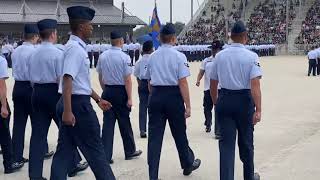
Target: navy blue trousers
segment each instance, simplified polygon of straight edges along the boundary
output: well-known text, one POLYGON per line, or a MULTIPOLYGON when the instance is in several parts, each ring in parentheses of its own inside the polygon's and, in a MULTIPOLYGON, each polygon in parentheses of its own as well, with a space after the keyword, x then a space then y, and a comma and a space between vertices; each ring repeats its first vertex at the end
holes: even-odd
MULTIPOLYGON (((212 114, 213 104, 210 92, 210 90, 206 90, 208 91, 204 91, 203 108, 204 106, 205 123, 203 124, 207 127, 211 127, 212 125, 212 114)), ((219 122, 217 120, 217 114, 215 111, 215 122, 214 131, 215 135, 220 135, 219 124, 219 122)))
POLYGON ((149 115, 149 128, 148 150, 148 154, 149 176, 150 180, 157 180, 158 178, 159 167, 163 137, 166 125, 167 120, 168 120, 172 135, 175 141, 176 147, 178 151, 181 167, 183 169, 191 167, 194 161, 195 157, 193 152, 189 146, 188 137, 187 139, 186 129, 185 108, 183 99, 181 95, 179 87, 171 86, 166 87, 152 87, 151 95, 149 101, 149 105, 148 109, 149 115))
MULTIPOLYGON (((113 173, 108 161, 107 162, 100 135, 100 125, 96 113, 93 108, 90 101, 90 96, 82 95, 72 95, 72 110, 76 120, 76 123, 74 127, 68 126, 62 124, 59 133, 59 137, 58 141, 57 150, 54 156, 51 168, 51 180, 67 180, 67 173, 73 168, 75 152, 78 146, 84 156, 93 172, 95 176, 96 180, 115 180, 113 173)), ((57 115, 62 118, 63 110, 63 99, 61 98, 57 105, 57 115)))
POLYGON ((28 117, 32 118, 32 109, 31 100, 32 92, 33 90, 29 81, 15 81, 12 97, 13 101, 14 108, 13 113, 13 131, 12 138, 13 150, 14 160, 17 161, 22 161, 23 157, 25 138, 25 130, 28 117))
POLYGON ((213 104, 210 92, 210 90, 206 90, 208 91, 204 91, 203 107, 204 107, 205 123, 203 124, 207 127, 211 127, 212 125, 212 114, 213 104))
POLYGON ((217 103, 216 108, 217 117, 220 125, 221 135, 221 140, 219 141, 220 159, 220 180, 234 180, 235 147, 235 143, 237 134, 238 134, 238 143, 240 158, 243 163, 244 180, 253 180, 254 174, 254 154, 253 135, 254 127, 253 123, 254 105, 250 90, 239 90, 237 91, 222 89, 219 94, 217 103))
MULTIPOLYGON (((60 98, 60 94, 58 92, 58 85, 55 83, 52 84, 35 84, 32 96, 32 100, 33 114, 31 121, 32 131, 30 144, 29 163, 29 178, 40 178, 42 177, 44 157, 45 153, 47 153, 48 149, 47 136, 51 124, 52 118, 59 129, 61 122, 61 118, 58 118, 56 114, 56 105, 60 98)), ((81 155, 76 151, 75 160, 73 167, 75 168, 77 164, 81 161, 81 155)))
POLYGON ((112 104, 112 108, 104 113, 103 123, 102 138, 103 143, 108 163, 112 159, 113 151, 114 131, 116 120, 118 120, 119 127, 121 136, 123 141, 124 151, 125 156, 129 156, 136 151, 136 147, 129 115, 131 110, 127 107, 127 103, 128 99, 125 87, 123 86, 106 86, 102 94, 102 98, 108 101, 112 104))
POLYGON ((147 111, 149 95, 148 82, 147 80, 140 80, 139 83, 138 91, 139 97, 139 126, 140 132, 146 132, 147 130, 147 111))
MULTIPOLYGON (((0 143, 2 151, 3 156, 3 160, 4 168, 6 169, 11 167, 13 161, 12 144, 11 138, 9 125, 10 119, 10 113, 11 115, 10 109, 8 109, 9 111, 9 116, 5 119, 0 116, 0 143)), ((1 108, 1 104, 0 106, 1 108)), ((9 108, 9 106, 7 107, 9 108)))

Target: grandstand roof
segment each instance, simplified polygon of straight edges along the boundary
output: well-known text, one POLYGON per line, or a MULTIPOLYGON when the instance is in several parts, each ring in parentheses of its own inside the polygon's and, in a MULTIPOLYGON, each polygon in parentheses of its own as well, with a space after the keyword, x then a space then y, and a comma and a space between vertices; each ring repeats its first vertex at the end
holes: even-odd
POLYGON ((146 25, 142 20, 135 16, 131 16, 125 13, 123 20, 122 19, 122 11, 113 5, 113 4, 110 0, 106 1, 80 0, 28 0, 25 1, 21 0, 0 0, 0 23, 33 23, 45 18, 49 18, 56 19, 59 24, 68 24, 68 18, 66 10, 69 6, 78 5, 87 6, 92 8, 96 10, 96 15, 93 20, 93 24, 106 25, 146 25))

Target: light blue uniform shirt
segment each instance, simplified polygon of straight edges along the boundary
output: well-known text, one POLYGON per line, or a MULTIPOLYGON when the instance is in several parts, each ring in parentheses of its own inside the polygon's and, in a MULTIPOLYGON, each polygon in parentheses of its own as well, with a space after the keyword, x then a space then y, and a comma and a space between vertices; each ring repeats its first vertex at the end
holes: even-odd
POLYGON ((23 45, 20 46, 15 49, 12 54, 12 74, 15 80, 18 81, 30 81, 29 71, 30 59, 31 55, 34 53, 35 49, 36 49, 34 45, 28 42, 24 42, 23 45))
POLYGON ((150 57, 149 64, 147 69, 146 74, 147 79, 151 79, 150 84, 153 86, 178 86, 178 81, 183 78, 190 76, 189 66, 187 60, 186 56, 175 49, 171 45, 165 44, 164 44, 155 51, 150 57))
POLYGON ((55 47, 64 52, 65 50, 65 46, 62 44, 55 44, 55 47))
POLYGON ((236 90, 251 89, 251 79, 257 78, 262 76, 262 72, 258 60, 258 55, 246 49, 244 45, 235 43, 233 43, 227 48, 218 53, 215 57, 215 62, 212 67, 211 75, 211 79, 219 81, 221 88, 232 90, 236 90))
POLYGON ((0 57, 0 79, 6 79, 10 76, 8 76, 8 71, 7 60, 1 56, 0 57))
POLYGON ((135 65, 134 75, 139 79, 142 80, 148 80, 147 76, 146 78, 146 73, 149 62, 150 56, 150 54, 144 54, 140 59, 135 65))
POLYGON ((114 46, 100 55, 97 66, 97 72, 102 75, 102 80, 105 85, 125 85, 125 77, 132 74, 133 68, 132 70, 131 60, 129 56, 123 52, 121 48, 115 47, 114 46))
POLYGON ((200 69, 201 70, 203 70, 205 72, 204 77, 204 91, 206 91, 210 89, 210 78, 209 73, 210 69, 207 67, 214 61, 214 57, 212 56, 209 57, 204 59, 201 64, 200 69))
MULTIPOLYGON (((78 37, 74 35, 71 35, 69 40, 67 44, 66 45, 64 56, 64 60, 63 71, 62 76, 67 75, 68 75, 72 76, 73 80, 72 94, 75 95, 91 95, 92 91, 90 79, 90 64, 87 52, 86 51, 86 46, 85 42, 78 37)), ((62 86, 62 81, 61 79, 59 89, 59 93, 62 93, 63 85, 62 86)))
POLYGON ((50 83, 58 83, 59 79, 60 78, 62 74, 63 60, 63 52, 57 48, 56 47, 53 43, 47 42, 42 42, 41 44, 35 51, 31 56, 30 61, 30 66, 29 64, 30 69, 29 74, 30 72, 30 81, 33 83, 43 84, 50 83))

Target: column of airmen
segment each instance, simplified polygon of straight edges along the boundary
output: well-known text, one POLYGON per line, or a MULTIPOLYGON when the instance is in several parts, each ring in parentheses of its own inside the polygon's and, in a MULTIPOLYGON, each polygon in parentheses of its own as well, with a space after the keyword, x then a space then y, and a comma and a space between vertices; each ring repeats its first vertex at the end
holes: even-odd
POLYGON ((140 138, 148 138, 148 166, 150 180, 158 180, 161 151, 166 124, 168 122, 177 147, 183 176, 188 176, 201 166, 201 160, 197 158, 188 141, 186 119, 191 117, 191 103, 187 78, 191 75, 186 54, 199 59, 207 57, 203 62, 197 82, 199 87, 201 78, 205 75, 206 82, 204 103, 206 122, 206 131, 210 133, 212 122, 211 111, 215 106, 216 136, 219 140, 220 158, 220 180, 234 180, 234 164, 235 142, 237 131, 241 159, 244 165, 244 180, 256 180, 260 177, 254 173, 253 152, 253 126, 261 120, 261 103, 260 80, 262 76, 257 54, 246 49, 247 33, 245 26, 241 21, 233 25, 231 38, 235 41, 223 51, 221 41, 214 41, 208 51, 208 46, 198 46, 195 54, 180 48, 185 53, 177 52, 175 30, 172 24, 165 25, 160 32, 161 47, 155 52, 151 41, 144 42, 142 46, 142 56, 133 69, 133 61, 130 55, 130 46, 123 50, 124 38, 116 31, 110 32, 111 46, 106 47, 105 51, 99 55, 96 65, 100 83, 103 92, 100 97, 91 87, 90 70, 90 51, 94 55, 85 42, 90 38, 93 29, 91 22, 95 15, 95 11, 89 7, 76 6, 67 8, 71 32, 68 42, 64 45, 54 45, 57 40, 57 21, 52 19, 41 20, 35 25, 25 24, 25 43, 13 52, 13 75, 16 81, 13 94, 14 104, 14 125, 13 140, 11 140, 9 127, 10 111, 6 97, 7 61, 0 57, 0 100, 1 104, 0 137, 4 160, 5 173, 12 173, 23 167, 28 160, 23 157, 23 148, 25 125, 29 115, 32 128, 29 156, 29 180, 47 180, 42 174, 44 160, 53 156, 50 180, 65 180, 90 166, 97 180, 115 180, 110 164, 114 163, 112 158, 114 129, 117 120, 123 142, 125 161, 139 157, 143 152, 136 148, 130 117, 132 102, 132 72, 137 78, 140 103, 139 110, 140 138), (49 152, 47 140, 48 130, 53 119, 59 130, 58 142, 56 152, 49 152), (95 111, 92 106, 90 99, 94 100, 103 112, 102 137, 100 133, 100 125, 95 111), (80 151, 88 162, 81 163, 80 151), (40 36, 42 43, 36 48, 34 47, 40 36), (21 103, 30 109, 19 110, 21 103), (27 92, 27 97, 21 97, 21 91, 27 92))
MULTIPOLYGON (((179 46, 175 46, 175 49, 183 53, 187 58, 189 63, 190 62, 198 62, 207 58, 211 56, 211 52, 210 45, 177 45, 179 46)), ((245 47, 250 50, 256 53, 259 57, 266 56, 275 56, 276 52, 276 46, 272 44, 267 44, 269 45, 246 45, 245 47)))
MULTIPOLYGON (((98 63, 99 57, 102 53, 110 49, 112 45, 103 43, 104 44, 99 43, 99 41, 97 41, 96 44, 93 44, 89 43, 86 48, 86 50, 88 54, 90 62, 90 68, 96 67, 98 63)), ((140 57, 140 53, 141 45, 138 43, 131 43, 129 44, 124 44, 122 48, 122 51, 129 55, 131 59, 131 63, 133 64, 138 61, 140 57)))

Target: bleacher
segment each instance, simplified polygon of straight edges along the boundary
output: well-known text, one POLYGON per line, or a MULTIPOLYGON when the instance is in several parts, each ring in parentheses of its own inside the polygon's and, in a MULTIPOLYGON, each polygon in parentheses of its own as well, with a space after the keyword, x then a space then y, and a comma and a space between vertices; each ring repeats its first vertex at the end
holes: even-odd
POLYGON ((207 3, 206 4, 199 14, 191 24, 190 22, 188 29, 183 32, 179 37, 179 42, 182 44, 205 44, 210 42, 213 38, 226 39, 226 19, 229 19, 230 25, 236 20, 240 19, 242 14, 243 5, 244 1, 242 0, 234 0, 228 7, 228 2, 222 2, 218 0, 208 0, 203 3, 207 3), (230 7, 231 8, 225 8, 230 7))

